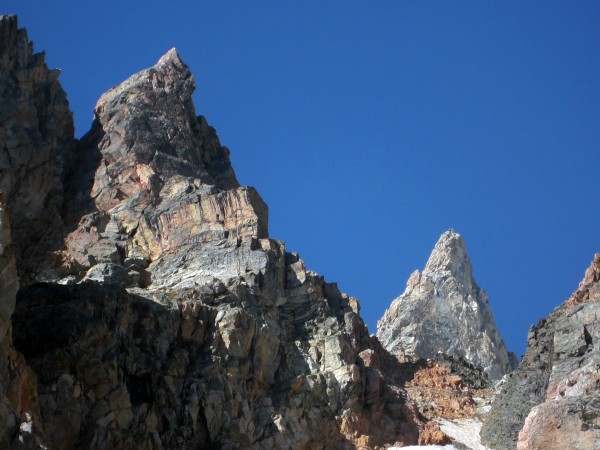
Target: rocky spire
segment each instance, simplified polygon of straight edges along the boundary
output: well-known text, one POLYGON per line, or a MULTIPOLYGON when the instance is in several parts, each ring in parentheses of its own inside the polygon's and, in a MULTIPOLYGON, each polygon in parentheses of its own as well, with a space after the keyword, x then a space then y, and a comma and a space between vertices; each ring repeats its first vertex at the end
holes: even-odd
POLYGON ((472 267, 466 251, 466 245, 461 235, 451 230, 449 230, 442 234, 435 246, 429 259, 425 267, 424 271, 438 273, 447 272, 458 282, 464 285, 471 286, 473 282, 472 273, 472 267))
POLYGON ((151 280, 154 286, 183 282, 192 285, 201 278, 211 280, 215 276, 236 276, 266 262, 256 262, 251 250, 253 240, 268 237, 268 208, 253 187, 240 187, 229 160, 229 150, 221 145, 215 131, 202 116, 197 116, 192 98, 195 82, 190 70, 173 47, 156 64, 130 77, 100 97, 94 111, 95 118, 92 128, 78 145, 77 157, 67 178, 65 217, 73 230, 65 239, 65 246, 60 255, 60 266, 47 270, 45 279, 72 277, 99 280, 113 279, 120 284, 147 286, 151 280), (180 273, 187 257, 187 275, 180 273))
POLYGON ((213 185, 220 189, 231 189, 239 186, 229 160, 229 150, 221 146, 215 132, 202 116, 197 118, 191 96, 195 88, 195 79, 174 48, 163 55, 153 67, 141 71, 110 90, 101 97, 95 106, 95 122, 92 130, 84 140, 84 147, 97 149, 102 160, 96 171, 91 195, 98 209, 107 209, 145 189, 157 193, 172 176, 196 178, 203 185, 213 185))
POLYGON ((508 352, 497 330, 486 293, 477 286, 472 274, 472 267, 468 257, 464 241, 458 233, 450 230, 441 235, 422 273, 416 270, 409 278, 405 292, 393 302, 378 324, 377 336, 388 351, 418 357, 431 358, 439 353, 461 356, 484 369, 491 378, 497 379, 515 367, 516 361, 514 354, 508 352))

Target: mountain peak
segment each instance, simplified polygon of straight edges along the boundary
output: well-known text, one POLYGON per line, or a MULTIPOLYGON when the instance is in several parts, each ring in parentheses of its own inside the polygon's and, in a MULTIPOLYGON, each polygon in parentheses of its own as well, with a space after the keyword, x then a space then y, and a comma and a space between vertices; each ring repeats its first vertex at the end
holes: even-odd
POLYGON ((197 117, 191 95, 195 89, 195 81, 188 66, 183 62, 176 49, 172 48, 153 66, 137 73, 102 95, 95 108, 95 123, 91 134, 84 139, 86 146, 96 148, 104 163, 98 166, 92 195, 98 208, 108 210, 124 200, 137 195, 143 190, 151 191, 155 196, 172 177, 182 177, 196 180, 196 185, 215 186, 220 189, 235 188, 239 186, 229 160, 228 150, 221 146, 214 129, 208 125, 203 117, 197 117))
POLYGON ((149 100, 145 107, 151 106, 155 109, 160 106, 165 100, 183 103, 191 105, 191 96, 195 88, 195 81, 188 66, 183 62, 176 49, 172 48, 160 58, 156 64, 133 75, 101 96, 95 108, 96 117, 100 117, 114 107, 121 108, 125 105, 142 100, 149 100), (148 92, 151 95, 140 95, 148 92))
POLYGON ((182 60, 175 47, 173 47, 162 56, 157 63, 155 67, 170 64, 181 65, 185 65, 182 60))
POLYGON ((478 287, 472 275, 472 267, 466 251, 466 245, 460 234, 449 229, 440 236, 422 273, 416 272, 410 277, 405 292, 394 301, 378 323, 377 336, 388 351, 416 357, 431 358, 440 353, 462 357, 480 367, 492 378, 496 379, 500 378, 514 367, 515 363, 514 357, 509 354, 497 330, 486 293, 478 287))
POLYGON ((435 273, 447 275, 449 271, 452 277, 466 285, 473 285, 472 274, 472 266, 468 256, 465 243, 461 235, 450 229, 441 235, 434 248, 424 269, 424 272, 435 273))

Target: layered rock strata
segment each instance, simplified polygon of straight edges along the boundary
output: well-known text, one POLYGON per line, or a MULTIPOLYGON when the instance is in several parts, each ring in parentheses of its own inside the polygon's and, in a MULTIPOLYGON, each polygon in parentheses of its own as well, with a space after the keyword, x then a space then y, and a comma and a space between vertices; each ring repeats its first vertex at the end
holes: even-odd
POLYGON ((499 379, 516 366, 516 358, 507 349, 497 330, 487 295, 484 290, 478 287, 472 275, 472 269, 464 241, 460 235, 451 230, 441 235, 422 273, 417 270, 409 278, 405 292, 394 301, 378 323, 377 336, 387 350, 393 354, 402 354, 410 357, 433 358, 439 353, 459 356, 480 367, 493 379, 499 379))
MULTIPOLYGON (((422 418, 395 375, 402 369, 370 336, 358 313, 358 302, 307 268, 299 255, 287 251, 282 242, 268 238, 268 208, 253 188, 239 186, 229 161, 228 153, 204 118, 196 116, 191 99, 195 81, 175 50, 171 50, 155 64, 112 89, 97 102, 92 130, 80 141, 73 140, 68 109, 58 82, 38 67, 45 67, 12 16, 0 18, 2 66, 19 68, 0 80, 0 89, 24 111, 36 111, 37 128, 28 126, 14 145, 11 134, 29 121, 12 123, 13 113, 2 115, 0 148, 11 149, 2 173, 12 218, 32 217, 31 241, 18 231, 15 246, 22 285, 12 320, 15 346, 24 354, 37 379, 36 392, 22 393, 21 400, 30 402, 31 417, 15 418, 3 442, 17 442, 23 427, 44 437, 49 448, 182 448, 264 449, 377 448, 397 444, 437 443, 436 425, 422 418), (39 197, 25 203, 18 195, 32 190, 29 171, 40 167, 49 171, 39 174, 39 197), (23 79, 31 65, 43 76, 23 79), (35 199, 47 205, 44 215, 37 214, 35 199), (51 122, 61 110, 67 125, 51 122)), ((11 356, 2 355, 2 364, 11 364, 11 356)))
POLYGON ((493 405, 489 417, 482 430, 482 440, 494 450, 518 450, 600 449, 600 399, 597 394, 600 383, 600 350, 597 344, 600 337, 600 254, 596 254, 577 290, 568 300, 530 330, 526 353, 517 370, 511 374, 493 405))
POLYGON ((96 105, 93 129, 82 139, 67 188, 66 217, 74 229, 65 239, 66 248, 56 252, 55 265, 47 268, 39 278, 48 279, 69 277, 76 281, 89 270, 88 278, 99 279, 114 277, 120 284, 146 287, 151 281, 156 285, 173 285, 188 286, 212 281, 212 277, 225 278, 242 275, 247 271, 263 269, 266 263, 260 252, 252 252, 258 241, 268 236, 268 209, 255 189, 239 186, 229 160, 229 150, 221 146, 216 134, 203 117, 196 117, 191 97, 195 86, 193 76, 173 48, 153 67, 140 72, 104 94, 96 105))

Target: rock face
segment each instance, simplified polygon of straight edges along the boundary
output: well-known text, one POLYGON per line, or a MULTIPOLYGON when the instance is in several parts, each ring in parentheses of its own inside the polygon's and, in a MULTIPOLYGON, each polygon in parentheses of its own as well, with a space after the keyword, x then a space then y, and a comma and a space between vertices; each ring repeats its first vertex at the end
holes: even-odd
POLYGON ((16 269, 16 265, 12 243, 10 223, 3 194, 0 194, 0 285, 2 288, 0 291, 0 343, 6 340, 10 324, 10 319, 14 309, 17 292, 19 288, 19 282, 16 269))
POLYGON ((22 355, 13 348, 10 320, 14 309, 17 292, 19 286, 12 244, 10 223, 3 195, 0 193, 0 448, 35 448, 39 442, 38 436, 34 436, 32 427, 34 418, 39 422, 39 413, 36 401, 37 393, 37 388, 35 375, 26 364, 22 355))
POLYGON ((18 30, 16 16, 0 16, 0 25, 0 138, 0 192, 4 193, 11 213, 13 241, 18 270, 23 282, 28 280, 30 272, 35 269, 56 241, 54 234, 62 225, 61 212, 63 197, 63 181, 65 163, 71 156, 73 148, 73 122, 66 96, 57 79, 59 70, 49 70, 44 62, 44 54, 34 54, 25 30, 18 30))
POLYGON ((401 353, 410 357, 432 358, 439 353, 459 356, 480 367, 493 379, 499 379, 517 365, 515 355, 508 352, 497 330, 486 293, 475 282, 472 275, 472 267, 466 252, 465 243, 460 235, 451 230, 441 235, 422 273, 416 270, 409 278, 405 292, 394 301, 378 323, 377 336, 385 348, 393 354, 401 353))
MULTIPOLYGON (((486 380, 479 369, 454 356, 402 364, 381 346, 380 339, 390 351, 431 358, 440 351, 461 356, 498 378, 513 364, 495 328, 485 293, 475 285, 462 239, 453 232, 444 233, 424 271, 413 274, 406 291, 380 321, 379 340, 371 337, 359 314, 359 302, 307 268, 302 258, 268 235, 268 208, 254 188, 240 186, 231 167, 228 151, 202 116, 197 116, 191 98, 195 80, 175 50, 103 95, 96 105, 93 127, 80 141, 74 140, 71 114, 56 72, 48 69, 12 16, 0 16, 0 267, 0 449, 58 448, 63 449, 331 449, 375 449, 456 441, 477 449, 479 441, 470 439, 479 422, 463 418, 486 400, 486 380)), ((600 262, 598 256, 573 298, 531 331, 528 354, 501 394, 482 433, 490 442, 524 449, 597 448, 600 408, 593 392, 599 382, 596 350, 600 262)))
POLYGON ((596 344, 600 339, 600 254, 597 254, 578 289, 568 300, 529 331, 527 351, 517 370, 510 376, 492 407, 487 421, 482 429, 482 441, 495 450, 515 449, 524 450, 542 449, 546 450, 571 449, 600 449, 600 399, 597 394, 600 383, 600 350, 596 344))
POLYGON ((196 117, 191 97, 194 89, 194 78, 173 48, 154 66, 135 75, 102 96, 95 107, 95 120, 91 131, 79 142, 77 159, 70 172, 65 208, 67 221, 73 229, 65 239, 65 248, 56 253, 55 263, 37 278, 49 279, 71 276, 78 280, 87 271, 99 264, 113 264, 112 274, 122 265, 130 274, 130 284, 125 276, 120 277, 123 284, 148 286, 152 274, 155 285, 175 285, 188 286, 212 281, 213 277, 225 278, 263 269, 266 263, 261 253, 253 253, 251 247, 268 235, 268 209, 254 188, 240 187, 229 161, 229 151, 221 146, 215 132, 202 117, 196 117))
POLYGON ((204 118, 196 116, 191 99, 195 81, 175 50, 168 51, 155 66, 141 72, 104 94, 96 106, 94 126, 81 141, 73 140, 71 118, 56 72, 48 72, 12 16, 0 17, 2 74, 0 88, 3 95, 0 147, 2 154, 2 188, 6 193, 11 218, 31 225, 30 239, 17 229, 14 240, 21 286, 12 318, 13 341, 31 368, 30 377, 15 376, 28 370, 22 355, 13 349, 6 324, 12 310, 17 281, 2 210, 0 216, 2 321, 7 351, 0 354, 0 391, 3 448, 33 447, 37 438, 50 448, 153 448, 280 449, 368 448, 447 441, 436 425, 422 418, 402 387, 399 364, 370 336, 359 314, 359 302, 308 269, 298 254, 287 251, 283 243, 268 237, 268 208, 253 188, 239 186, 224 148, 204 118), (30 171, 42 170, 33 178, 30 171))

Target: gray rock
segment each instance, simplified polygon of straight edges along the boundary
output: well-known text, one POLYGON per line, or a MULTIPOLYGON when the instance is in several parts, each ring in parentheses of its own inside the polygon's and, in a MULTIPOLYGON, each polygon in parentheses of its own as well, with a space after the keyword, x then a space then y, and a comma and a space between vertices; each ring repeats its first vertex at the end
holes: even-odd
POLYGON ((101 263, 95 265, 88 270, 83 280, 90 280, 109 285, 128 286, 134 281, 126 268, 120 265, 112 263, 101 263))
POLYGON ((405 292, 394 301, 378 323, 377 336, 387 350, 394 354, 401 354, 414 357, 433 358, 439 353, 459 356, 480 367, 493 379, 499 379, 516 366, 515 356, 507 351, 506 347, 497 330, 487 295, 475 282, 470 261, 467 255, 465 243, 460 235, 451 230, 442 234, 422 272, 416 271, 409 278, 405 292))
POLYGON ((567 448, 600 449, 600 407, 596 388, 600 383, 600 350, 596 344, 600 338, 600 254, 597 254, 578 289, 568 300, 530 330, 526 353, 518 367, 507 379, 490 412, 481 432, 483 443, 496 450, 512 450, 518 445, 519 450, 531 450, 536 449, 555 450, 567 448))
MULTIPOLYGON (((203 117, 197 117, 191 98, 195 79, 174 49, 162 57, 156 65, 133 76, 103 95, 96 106, 93 129, 79 142, 67 164, 63 162, 73 136, 57 126, 55 138, 66 146, 43 151, 49 193, 53 186, 56 197, 41 189, 52 219, 55 210, 64 214, 45 223, 56 239, 47 246, 31 241, 41 258, 21 261, 31 279, 45 282, 23 284, 12 320, 15 344, 35 371, 10 394, 23 402, 15 411, 34 410, 32 420, 11 420, 11 436, 23 422, 24 429, 43 430, 49 448, 228 448, 279 449, 377 447, 418 442, 425 425, 394 375, 398 365, 369 334, 359 314, 359 302, 308 269, 297 254, 287 253, 284 244, 268 237, 268 208, 254 188, 239 186, 229 160, 229 153, 203 117)), ((24 185, 26 165, 10 164, 5 173, 16 205, 14 186, 24 185)), ((7 359, 0 351, 0 367, 27 368, 14 349, 7 359)), ((24 44, 11 39, 0 41, 0 47, 25 61, 30 54, 12 47, 24 44)), ((55 98, 29 96, 40 107, 56 105, 55 98)), ((28 140, 22 141, 25 155, 36 147, 28 140)), ((12 21, 7 33, 22 36, 12 21)))
POLYGON ((0 103, 0 192, 4 193, 11 216, 13 242, 18 271, 23 284, 29 282, 33 275, 46 260, 48 252, 61 243, 55 234, 62 231, 61 211, 63 204, 63 189, 62 178, 73 151, 74 139, 73 120, 65 94, 58 80, 59 70, 49 70, 44 61, 44 53, 34 53, 25 29, 17 29, 17 16, 3 16, 0 20, 0 95, 2 99, 0 103))

